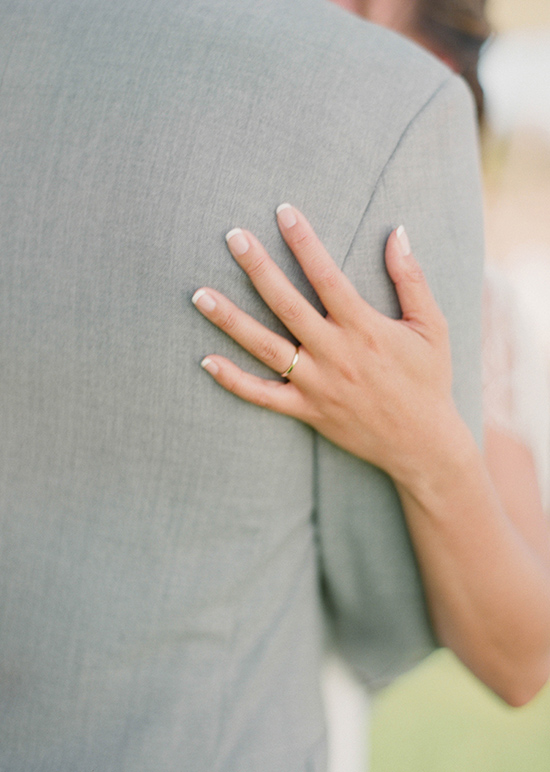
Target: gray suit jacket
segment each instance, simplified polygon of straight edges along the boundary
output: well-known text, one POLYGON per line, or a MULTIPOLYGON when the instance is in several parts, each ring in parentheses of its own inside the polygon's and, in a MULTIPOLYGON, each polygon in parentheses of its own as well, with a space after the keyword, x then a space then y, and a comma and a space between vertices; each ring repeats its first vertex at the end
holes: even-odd
POLYGON ((303 209, 334 256, 368 300, 390 315, 399 311, 383 266, 383 244, 391 228, 403 222, 451 326, 458 407, 475 430, 479 424, 479 314, 482 238, 473 110, 464 85, 421 50, 320 0, 15 0, 0 6, 0 425, 0 769, 5 772, 288 772, 324 769, 324 733, 318 681, 324 609, 340 646, 373 684, 383 683, 419 659, 434 646, 415 564, 394 489, 386 476, 316 436, 308 427, 241 402, 219 388, 198 366, 202 356, 218 351, 253 372, 268 372, 209 324, 189 303, 196 287, 213 284, 266 324, 279 328, 225 248, 223 233, 235 226, 250 227, 309 298, 311 293, 275 228, 274 209, 286 199, 303 209))

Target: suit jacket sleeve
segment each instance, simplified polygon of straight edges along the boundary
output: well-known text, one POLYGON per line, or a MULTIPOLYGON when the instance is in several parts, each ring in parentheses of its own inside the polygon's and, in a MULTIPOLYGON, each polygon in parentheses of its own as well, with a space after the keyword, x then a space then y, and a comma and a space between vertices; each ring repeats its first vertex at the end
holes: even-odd
MULTIPOLYGON (((480 316, 483 250, 482 213, 476 133, 472 101, 463 81, 452 75, 411 120, 386 164, 369 201, 344 264, 344 270, 367 300, 390 316, 400 315, 396 295, 383 267, 384 244, 392 228, 405 224, 414 252, 449 323, 454 369, 454 397, 460 412, 478 439, 481 434, 480 316)), ((385 472, 354 458, 321 437, 317 438, 317 511, 325 606, 337 645, 373 688, 383 685, 424 657, 437 645, 428 619, 420 577, 395 488, 385 472)))

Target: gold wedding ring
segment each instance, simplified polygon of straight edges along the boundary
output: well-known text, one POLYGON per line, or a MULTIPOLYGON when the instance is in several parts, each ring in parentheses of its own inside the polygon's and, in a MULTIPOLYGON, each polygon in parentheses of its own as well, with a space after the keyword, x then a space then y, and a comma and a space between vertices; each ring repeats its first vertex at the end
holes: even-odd
POLYGON ((287 370, 282 373, 281 372, 281 377, 286 378, 291 373, 298 361, 299 357, 299 349, 300 348, 296 347, 295 353, 291 363, 287 370))

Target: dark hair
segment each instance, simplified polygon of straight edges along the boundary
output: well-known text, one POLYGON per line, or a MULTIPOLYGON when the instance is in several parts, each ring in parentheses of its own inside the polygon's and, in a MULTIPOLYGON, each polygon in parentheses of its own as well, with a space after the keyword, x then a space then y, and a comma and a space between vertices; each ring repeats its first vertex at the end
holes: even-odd
POLYGON ((478 65, 481 48, 491 34, 491 28, 486 15, 487 0, 416 0, 418 12, 416 20, 418 33, 430 43, 433 51, 452 61, 455 68, 465 79, 472 89, 476 103, 480 122, 483 115, 483 92, 478 76, 478 65))

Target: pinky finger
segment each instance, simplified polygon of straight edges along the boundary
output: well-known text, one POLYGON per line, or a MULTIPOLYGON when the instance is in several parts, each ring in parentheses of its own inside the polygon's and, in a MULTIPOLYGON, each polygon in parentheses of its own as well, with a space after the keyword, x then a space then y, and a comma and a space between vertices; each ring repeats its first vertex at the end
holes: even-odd
POLYGON ((260 378, 242 370, 231 361, 220 356, 207 356, 202 360, 201 365, 223 388, 246 401, 275 412, 301 418, 303 399, 294 384, 260 378))

